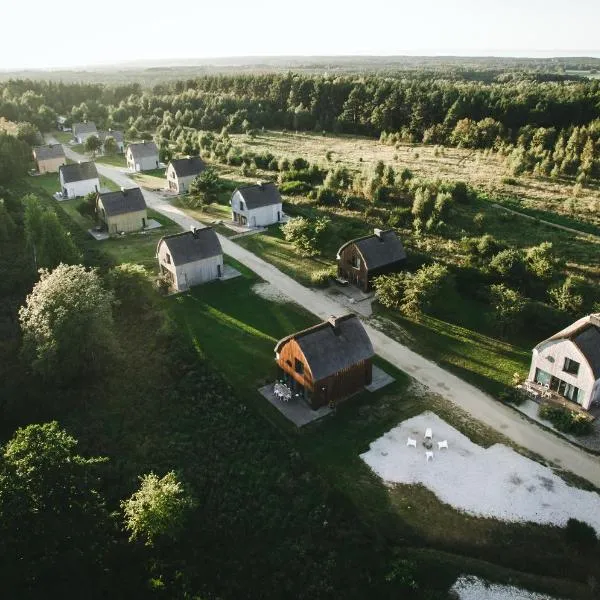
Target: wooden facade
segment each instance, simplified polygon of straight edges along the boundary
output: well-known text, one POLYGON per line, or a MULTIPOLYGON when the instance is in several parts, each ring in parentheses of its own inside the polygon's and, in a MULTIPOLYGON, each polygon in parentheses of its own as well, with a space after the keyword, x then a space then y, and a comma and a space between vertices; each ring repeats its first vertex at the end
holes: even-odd
POLYGON ((340 250, 337 266, 338 277, 344 279, 367 293, 370 284, 369 277, 369 271, 365 261, 356 244, 352 243, 347 245, 340 250))
POLYGON ((372 382, 372 346, 366 337, 366 350, 359 359, 347 362, 342 366, 334 371, 327 371, 323 372, 322 365, 312 365, 301 345, 312 332, 324 327, 330 327, 328 322, 297 334, 298 338, 291 336, 281 341, 276 348, 276 360, 279 370, 279 378, 283 378, 295 393, 299 393, 312 408, 316 409, 322 406, 335 404, 347 398, 360 391, 372 382), (324 373, 319 377, 314 377, 315 372, 324 373))

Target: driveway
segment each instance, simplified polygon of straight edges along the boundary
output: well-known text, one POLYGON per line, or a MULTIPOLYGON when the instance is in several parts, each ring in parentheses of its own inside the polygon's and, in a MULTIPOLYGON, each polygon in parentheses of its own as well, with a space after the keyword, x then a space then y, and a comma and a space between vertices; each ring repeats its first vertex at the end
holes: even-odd
MULTIPOLYGON (((449 400, 478 420, 503 434, 517 444, 535 453, 548 461, 585 479, 600 489, 600 458, 589 454, 547 431, 540 428, 482 391, 407 348, 365 322, 365 326, 377 354, 399 369, 408 373, 419 382, 449 400)), ((297 303, 323 320, 332 315, 347 313, 348 309, 323 293, 306 288, 265 261, 223 236, 219 236, 224 253, 243 264, 297 303)), ((205 226, 174 207, 159 193, 142 190, 148 206, 171 219, 186 230, 193 226, 200 228, 205 226)), ((118 168, 97 163, 98 171, 119 185, 129 187, 133 184, 132 180, 118 168)), ((65 145, 66 156, 74 160, 90 160, 75 153, 65 145)))

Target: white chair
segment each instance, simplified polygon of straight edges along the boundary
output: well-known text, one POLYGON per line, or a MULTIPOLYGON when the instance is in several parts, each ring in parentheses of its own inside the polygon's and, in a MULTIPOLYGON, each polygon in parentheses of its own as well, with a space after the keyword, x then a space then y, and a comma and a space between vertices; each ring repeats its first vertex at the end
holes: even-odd
POLYGON ((433 452, 429 451, 426 451, 426 462, 430 462, 428 461, 433 460, 433 452))
POLYGON ((448 444, 447 440, 443 440, 438 442, 438 450, 440 450, 443 448, 448 449, 448 444))
POLYGON ((431 439, 432 437, 432 430, 431 428, 427 428, 425 434, 425 439, 431 439))
POLYGON ((416 448, 416 440, 412 438, 409 437, 407 441, 407 446, 411 446, 415 448, 416 448))

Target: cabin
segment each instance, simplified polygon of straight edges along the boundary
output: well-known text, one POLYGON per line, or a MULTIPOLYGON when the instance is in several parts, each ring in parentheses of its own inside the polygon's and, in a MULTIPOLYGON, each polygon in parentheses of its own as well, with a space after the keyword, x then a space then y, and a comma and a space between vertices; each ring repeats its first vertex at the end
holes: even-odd
POLYGON ((119 191, 98 194, 96 198, 96 215, 98 219, 104 226, 109 234, 128 233, 143 230, 147 224, 147 206, 140 187, 128 188, 123 188, 119 191))
POLYGON ((600 313, 595 313, 584 317, 537 345, 533 350, 528 380, 546 388, 561 397, 577 404, 587 411, 592 404, 600 402, 600 313))
POLYGON ((375 228, 373 234, 352 240, 341 246, 337 254, 337 266, 338 278, 346 281, 356 286, 366 293, 371 289, 372 279, 376 276, 398 271, 403 268, 407 257, 406 252, 401 241, 393 230, 383 230, 375 228))
POLYGON ((372 361, 374 354, 373 346, 363 325, 356 315, 349 314, 338 317, 331 317, 326 321, 315 326, 289 336, 279 341, 275 348, 275 356, 281 378, 314 409, 327 405, 332 406, 360 391, 372 382, 372 361))
POLYGON ((66 164, 66 159, 64 150, 61 144, 52 144, 50 145, 35 147, 33 150, 33 154, 37 167, 39 173, 41 174, 57 172, 61 166, 66 164))
POLYGON ((223 275, 224 264, 222 248, 215 230, 209 227, 199 229, 194 227, 189 231, 165 236, 159 241, 156 254, 159 263, 160 273, 169 280, 171 288, 176 291, 185 291, 193 286, 220 279, 223 275))
POLYGON ((129 170, 135 172, 139 172, 158 169, 160 164, 159 159, 159 149, 153 141, 143 141, 143 142, 128 144, 126 151, 126 159, 129 170))
POLYGON ((124 135, 122 131, 114 130, 110 129, 107 131, 99 131, 98 136, 102 144, 102 152, 105 153, 104 144, 106 137, 113 137, 117 145, 118 151, 120 154, 124 153, 124 135))
POLYGON ((246 226, 255 227, 265 227, 280 222, 284 215, 282 209, 282 198, 276 185, 271 182, 260 182, 256 184, 242 187, 236 189, 233 194, 230 202, 232 210, 232 219, 235 223, 246 226))
POLYGON ((56 121, 56 126, 57 130, 67 132, 72 130, 72 128, 67 125, 68 120, 67 117, 63 116, 57 116, 56 121))
POLYGON ((169 163, 166 171, 166 175, 169 189, 177 194, 181 194, 187 192, 191 183, 200 173, 206 169, 205 163, 198 157, 186 157, 188 158, 174 159, 169 163))
POLYGON ((74 123, 72 127, 73 136, 77 143, 82 144, 91 136, 98 136, 98 132, 95 123, 90 121, 87 121, 82 123, 74 123))
POLYGON ((59 179, 63 198, 72 198, 84 196, 90 193, 99 192, 100 188, 99 176, 94 162, 80 162, 79 163, 67 164, 59 167, 59 179))

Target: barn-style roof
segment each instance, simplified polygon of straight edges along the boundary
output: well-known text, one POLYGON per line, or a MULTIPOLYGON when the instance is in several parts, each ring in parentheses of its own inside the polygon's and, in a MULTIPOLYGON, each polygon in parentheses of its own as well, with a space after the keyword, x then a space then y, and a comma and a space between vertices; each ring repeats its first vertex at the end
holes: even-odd
POLYGON ((50 145, 42 146, 34 148, 34 154, 37 160, 46 160, 60 158, 64 158, 65 156, 64 150, 61 144, 52 144, 50 145))
POLYGON ((192 176, 196 176, 206 169, 206 166, 200 157, 188 157, 186 158, 174 159, 170 162, 178 178, 192 176))
POLYGON ((103 193, 98 195, 98 199, 101 200, 107 216, 113 216, 146 210, 147 206, 141 190, 139 187, 127 189, 122 189, 119 191, 103 193))
POLYGON ((163 237, 159 242, 157 252, 163 242, 167 247, 172 258, 173 264, 177 266, 221 255, 222 251, 221 245, 217 235, 214 229, 210 227, 184 232, 163 237))
POLYGON ((354 244, 357 248, 362 256, 368 270, 374 270, 406 259, 406 252, 401 241, 393 230, 383 230, 375 229, 374 234, 352 240, 342 245, 338 251, 337 258, 339 259, 343 250, 348 246, 354 244))
POLYGON ((94 162, 81 162, 59 166, 59 172, 62 176, 64 183, 72 183, 72 182, 88 180, 98 178, 98 173, 94 162))
POLYGON ((585 357, 589 364, 596 379, 600 379, 600 313, 596 313, 585 316, 541 343, 538 347, 545 343, 556 340, 567 339, 573 342, 579 349, 585 357))
POLYGON ((282 204, 282 198, 276 185, 272 182, 262 182, 255 184, 237 188, 234 193, 239 191, 247 206, 248 210, 268 206, 282 204))
POLYGON ((77 136, 81 134, 97 134, 97 129, 95 123, 91 121, 89 121, 82 123, 74 123, 72 127, 73 135, 77 136))
POLYGON ((328 320, 315 326, 286 337, 279 341, 275 348, 276 354, 290 340, 295 340, 304 354, 315 381, 321 380, 374 356, 373 346, 359 318, 354 313, 338 317, 332 317, 328 320))
POLYGON ((128 144, 128 150, 130 150, 134 159, 147 158, 147 157, 158 156, 159 151, 154 141, 143 141, 143 142, 128 144))

